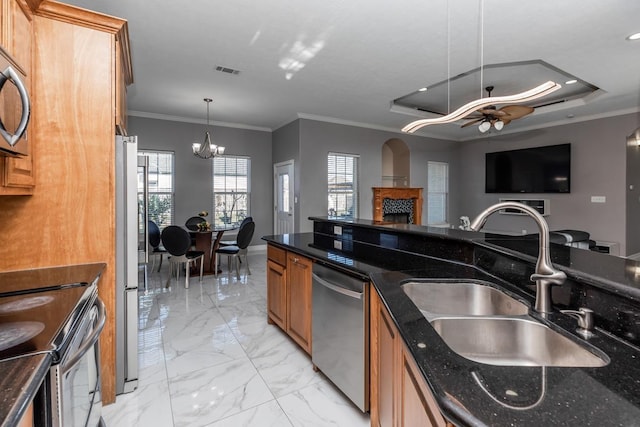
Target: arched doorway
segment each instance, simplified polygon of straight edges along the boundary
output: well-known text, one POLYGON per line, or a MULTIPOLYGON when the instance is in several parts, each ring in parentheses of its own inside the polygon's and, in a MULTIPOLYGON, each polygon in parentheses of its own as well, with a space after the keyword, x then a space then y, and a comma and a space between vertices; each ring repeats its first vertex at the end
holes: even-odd
POLYGON ((410 150, 406 143, 400 139, 395 138, 386 141, 382 147, 382 187, 400 187, 402 188, 410 186, 410 150))

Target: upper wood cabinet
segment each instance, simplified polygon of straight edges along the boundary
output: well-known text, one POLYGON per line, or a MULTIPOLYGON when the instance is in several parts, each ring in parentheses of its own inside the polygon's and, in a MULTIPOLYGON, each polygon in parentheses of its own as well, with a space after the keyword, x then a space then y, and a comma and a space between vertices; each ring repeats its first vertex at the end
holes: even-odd
POLYGON ((127 135, 127 111, 126 96, 127 86, 131 85, 133 81, 131 58, 129 52, 127 27, 125 22, 123 30, 117 35, 116 54, 116 100, 115 123, 115 130, 117 135, 127 135))
MULTIPOLYGON (((16 71, 22 75, 23 80, 31 99, 32 109, 35 97, 33 91, 32 77, 33 31, 33 15, 25 0, 0 0, 1 4, 0 30, 1 45, 15 65, 16 71)), ((29 123, 25 137, 29 142, 27 155, 19 157, 0 157, 0 195, 28 195, 33 194, 35 183, 34 160, 35 140, 32 136, 33 123, 29 123)), ((2 116, 6 124, 11 130, 18 121, 21 111, 16 111, 14 106, 19 102, 9 93, 0 94, 3 103, 2 116)))
POLYGON ((33 32, 32 25, 33 15, 28 5, 25 0, 0 0, 2 3, 2 40, 1 44, 27 75, 29 70, 30 72, 32 59, 32 38, 33 32))

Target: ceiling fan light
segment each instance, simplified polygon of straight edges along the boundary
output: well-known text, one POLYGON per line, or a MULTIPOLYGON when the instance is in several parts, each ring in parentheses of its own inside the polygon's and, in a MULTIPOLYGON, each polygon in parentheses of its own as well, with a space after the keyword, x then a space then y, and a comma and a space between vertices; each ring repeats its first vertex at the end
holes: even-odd
POLYGON ((504 96, 483 98, 470 102, 464 105, 450 114, 441 117, 430 119, 420 119, 410 123, 401 129, 403 132, 412 133, 427 125, 451 123, 461 119, 465 117, 479 109, 492 105, 508 103, 522 103, 542 97, 561 88, 561 85, 552 81, 548 81, 534 88, 517 94, 504 96))
POLYGON ((500 119, 493 124, 493 125, 495 129, 499 131, 503 129, 504 125, 504 121, 503 123, 500 119))
POLYGON ((481 133, 485 133, 486 132, 490 129, 491 125, 491 123, 487 121, 483 121, 479 126, 478 128, 481 133))

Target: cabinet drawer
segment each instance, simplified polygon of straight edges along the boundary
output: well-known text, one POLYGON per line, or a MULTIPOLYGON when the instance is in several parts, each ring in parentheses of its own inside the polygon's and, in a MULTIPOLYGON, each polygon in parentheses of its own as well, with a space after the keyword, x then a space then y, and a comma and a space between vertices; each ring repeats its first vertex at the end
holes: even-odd
POLYGON ((286 250, 276 247, 272 245, 268 245, 267 251, 267 255, 268 259, 281 265, 286 267, 286 250))

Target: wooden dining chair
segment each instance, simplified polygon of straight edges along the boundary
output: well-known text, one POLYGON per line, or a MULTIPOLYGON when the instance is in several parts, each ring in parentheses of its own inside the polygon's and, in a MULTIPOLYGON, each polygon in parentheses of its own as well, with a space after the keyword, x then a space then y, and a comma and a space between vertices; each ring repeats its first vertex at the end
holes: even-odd
POLYGON ((215 251, 216 255, 216 262, 215 271, 217 277, 221 254, 228 257, 229 272, 231 268, 231 259, 233 259, 235 264, 237 277, 240 281, 239 264, 240 266, 240 257, 244 256, 244 263, 246 266, 248 276, 251 274, 247 257, 248 251, 247 249, 252 239, 255 228, 255 222, 248 222, 241 226, 237 236, 237 245, 221 246, 215 251))
POLYGON ((164 247, 170 255, 169 260, 171 267, 169 277, 167 281, 168 286, 175 267, 176 272, 176 281, 179 281, 180 268, 184 263, 186 272, 185 284, 185 288, 189 287, 190 264, 200 261, 200 282, 202 282, 203 275, 204 259, 205 252, 201 251, 195 251, 189 250, 191 246, 191 238, 188 232, 182 227, 172 225, 167 227, 162 231, 161 238, 164 247))

